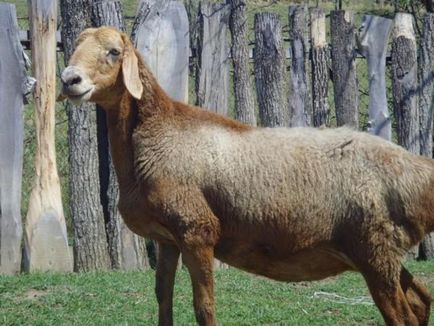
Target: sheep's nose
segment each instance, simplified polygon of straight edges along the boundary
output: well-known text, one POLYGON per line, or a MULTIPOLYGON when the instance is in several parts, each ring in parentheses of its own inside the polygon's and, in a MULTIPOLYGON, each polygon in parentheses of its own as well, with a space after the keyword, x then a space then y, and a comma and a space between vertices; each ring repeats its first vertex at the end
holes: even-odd
POLYGON ((66 67, 61 76, 61 80, 64 87, 68 87, 79 84, 82 82, 82 78, 79 73, 75 67, 66 67))

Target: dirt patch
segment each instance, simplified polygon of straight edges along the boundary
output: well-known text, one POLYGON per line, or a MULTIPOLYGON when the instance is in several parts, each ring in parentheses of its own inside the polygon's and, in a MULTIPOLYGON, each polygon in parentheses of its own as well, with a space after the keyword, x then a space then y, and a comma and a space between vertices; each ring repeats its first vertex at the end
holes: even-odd
POLYGON ((47 290, 43 290, 31 289, 24 293, 24 298, 30 300, 34 300, 39 298, 43 296, 48 294, 48 292, 47 290))

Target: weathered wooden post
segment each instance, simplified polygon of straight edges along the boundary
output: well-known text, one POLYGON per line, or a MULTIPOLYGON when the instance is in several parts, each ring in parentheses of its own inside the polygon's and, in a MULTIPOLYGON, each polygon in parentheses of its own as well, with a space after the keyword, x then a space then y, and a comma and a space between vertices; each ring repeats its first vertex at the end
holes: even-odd
POLYGON ((19 272, 21 267, 21 244, 22 236, 21 201, 22 168, 23 158, 23 93, 22 86, 26 77, 23 56, 23 51, 19 39, 19 28, 17 24, 15 6, 7 3, 0 3, 0 100, 0 218, 0 274, 11 274, 19 272))
MULTIPOLYGON (((420 154, 420 146, 419 137, 420 133, 417 103, 417 56, 416 39, 413 27, 413 15, 404 13, 397 13, 395 17, 392 46, 392 84, 394 112, 396 121, 397 129, 398 143, 411 152, 416 154, 420 154)), ((409 257, 418 258, 418 248, 416 247, 409 252, 409 257)))
POLYGON ((306 5, 294 5, 289 7, 289 27, 291 55, 289 91, 289 125, 292 127, 312 126, 312 110, 309 78, 307 72, 306 65, 308 49, 307 30, 307 21, 308 13, 306 5))
MULTIPOLYGON (((108 248, 111 260, 112 268, 126 270, 133 270, 149 268, 149 262, 146 247, 145 239, 136 235, 126 226, 121 217, 118 209, 119 187, 109 149, 109 142, 107 132, 107 124, 105 111, 97 106, 97 130, 99 161, 101 196, 107 235, 108 244, 108 248)), ((122 6, 120 0, 99 0, 92 3, 92 22, 94 26, 113 26, 125 32, 125 26, 122 11, 122 6)))
POLYGON ((334 89, 334 98, 335 102, 337 126, 346 125, 358 129, 358 108, 359 104, 358 97, 358 88, 356 75, 355 56, 355 36, 354 17, 353 13, 349 11, 336 10, 331 12, 331 43, 332 49, 331 53, 332 57, 332 77, 334 89))
POLYGON ((164 0, 157 2, 141 1, 133 31, 133 41, 162 87, 171 97, 179 101, 188 102, 188 80, 189 46, 189 27, 187 14, 184 5, 179 1, 164 0))
MULTIPOLYGON (((74 229, 74 271, 90 271, 110 269, 111 265, 107 245, 104 216, 100 195, 100 182, 99 178, 96 118, 95 106, 89 102, 77 106, 67 101, 66 107, 68 118, 68 137, 70 169, 70 204, 74 229)), ((74 43, 80 32, 84 29, 91 26, 91 0, 60 0, 62 20, 62 39, 64 47, 64 59, 66 65, 74 49, 74 43)))
MULTIPOLYGON (((177 1, 164 0, 160 1, 150 0, 141 0, 139 4, 132 32, 132 37, 136 47, 143 56, 149 67, 165 91, 173 98, 179 101, 187 103, 188 102, 189 42, 190 41, 188 16, 184 6, 181 2, 177 1)), ((158 251, 158 246, 154 246, 155 251, 158 251)))
POLYGON ((404 13, 398 13, 395 17, 395 22, 392 46, 392 72, 393 102, 397 126, 398 143, 413 153, 420 154, 419 130, 419 119, 417 105, 417 53, 416 40, 413 28, 413 15, 404 13))
POLYGON ((329 124, 329 115, 328 94, 329 68, 328 64, 329 60, 329 50, 326 38, 326 23, 324 10, 320 8, 312 8, 310 12, 311 57, 312 90, 312 118, 313 126, 317 127, 329 124))
POLYGON ((255 13, 254 24, 256 43, 254 51, 254 66, 259 112, 262 126, 274 127, 277 126, 287 126, 288 113, 284 109, 284 57, 285 59, 281 31, 281 25, 277 15, 270 13, 255 13))
POLYGON ((198 66, 196 80, 196 89, 197 99, 196 104, 218 113, 226 115, 228 111, 229 77, 229 55, 230 51, 227 36, 227 30, 229 15, 229 6, 222 3, 207 3, 201 2, 199 6, 198 54, 198 66))
MULTIPOLYGON (((420 154, 431 158, 433 154, 433 121, 434 89, 434 13, 430 12, 425 15, 423 21, 423 31, 421 41, 421 48, 418 65, 419 69, 419 82, 419 105, 420 133, 420 154)), ((420 256, 425 259, 434 259, 434 233, 429 234, 421 244, 420 251, 420 256)))
POLYGON ((28 0, 31 36, 32 60, 33 73, 37 81, 34 93, 36 131, 35 178, 34 185, 30 196, 25 231, 24 270, 29 271, 72 271, 72 258, 70 254, 61 198, 61 192, 56 163, 54 130, 55 126, 56 76, 56 56, 57 2, 53 0, 28 0))
POLYGON ((229 25, 232 38, 231 53, 234 71, 233 76, 235 104, 235 115, 236 119, 256 127, 255 103, 252 91, 252 82, 250 77, 249 60, 249 53, 247 33, 246 0, 228 0, 227 3, 231 5, 231 10, 229 20, 229 25))
POLYGON ((359 37, 359 49, 363 55, 367 58, 368 64, 369 92, 369 111, 368 132, 381 137, 390 141, 391 139, 391 120, 387 105, 385 72, 386 58, 388 40, 392 25, 392 20, 382 17, 369 15, 365 15, 363 19, 362 26, 359 37))

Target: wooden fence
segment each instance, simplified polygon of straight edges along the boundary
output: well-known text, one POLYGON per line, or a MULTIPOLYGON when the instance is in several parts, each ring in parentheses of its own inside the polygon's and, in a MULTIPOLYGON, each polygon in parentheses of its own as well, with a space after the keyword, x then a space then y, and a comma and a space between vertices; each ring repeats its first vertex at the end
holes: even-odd
MULTIPOLYGON (((363 129, 389 140, 395 135, 398 143, 414 153, 432 156, 434 14, 425 14, 421 44, 417 44, 411 15, 402 13, 396 15, 394 21, 383 17, 366 16, 360 29, 354 25, 354 14, 348 11, 333 11, 327 16, 323 9, 296 5, 288 7, 289 31, 283 32, 279 17, 271 13, 257 13, 254 18, 254 48, 250 56, 244 1, 234 0, 219 4, 201 4, 197 13, 187 12, 182 1, 143 1, 139 4, 131 37, 165 90, 173 97, 188 102, 189 71, 194 73, 196 103, 221 114, 228 114, 232 95, 235 103, 234 116, 245 123, 267 127, 282 126, 346 126, 363 129), (368 123, 361 127, 356 59, 361 54, 367 62, 369 85, 368 123), (390 58, 391 85, 387 88, 386 57, 390 58), (387 98, 393 98, 393 115, 388 109, 387 98), (188 18, 197 16, 195 23, 189 24, 188 18), (326 32, 328 23, 331 31, 329 40, 326 32), (233 91, 229 89, 232 76, 233 91), (232 39, 227 39, 228 29, 232 39)), ((32 12, 30 40, 18 29, 13 5, 0 3, 0 71, 0 98, 0 128, 2 135, 0 142, 0 273, 20 272, 22 225, 20 207, 23 143, 23 94, 27 92, 21 85, 32 84, 26 79, 22 45, 32 48, 33 69, 37 81, 34 96, 38 148, 35 162, 36 176, 25 224, 24 270, 67 270, 141 269, 150 267, 146 243, 126 228, 116 208, 118 192, 108 149, 104 112, 89 104, 79 106, 67 105, 69 132, 69 186, 71 190, 70 206, 73 231, 73 254, 67 249, 68 242, 62 208, 59 204, 57 172, 52 146, 54 136, 50 122, 54 121, 53 84, 54 72, 49 63, 57 48, 63 50, 66 62, 73 50, 73 41, 81 30, 89 26, 111 25, 126 30, 120 1, 97 1, 79 6, 72 0, 61 0, 62 29, 60 33, 49 27, 56 22, 54 0, 31 0, 29 6, 32 12), (51 185, 40 189, 39 185, 51 185)), ((430 259, 434 257, 434 238, 428 237, 413 255, 430 259)))

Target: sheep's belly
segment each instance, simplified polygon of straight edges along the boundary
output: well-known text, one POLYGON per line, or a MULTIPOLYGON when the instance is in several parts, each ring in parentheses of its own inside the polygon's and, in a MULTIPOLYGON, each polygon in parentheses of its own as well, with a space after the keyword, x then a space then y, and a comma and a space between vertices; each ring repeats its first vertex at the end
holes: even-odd
POLYGON ((230 248, 225 244, 224 248, 218 245, 215 249, 215 257, 230 265, 252 273, 268 277, 275 280, 292 282, 318 280, 333 276, 349 270, 354 270, 350 261, 345 255, 329 247, 325 246, 318 247, 301 250, 296 253, 276 252, 267 251, 263 246, 257 247, 253 244, 239 243, 231 242, 233 248, 230 248))

